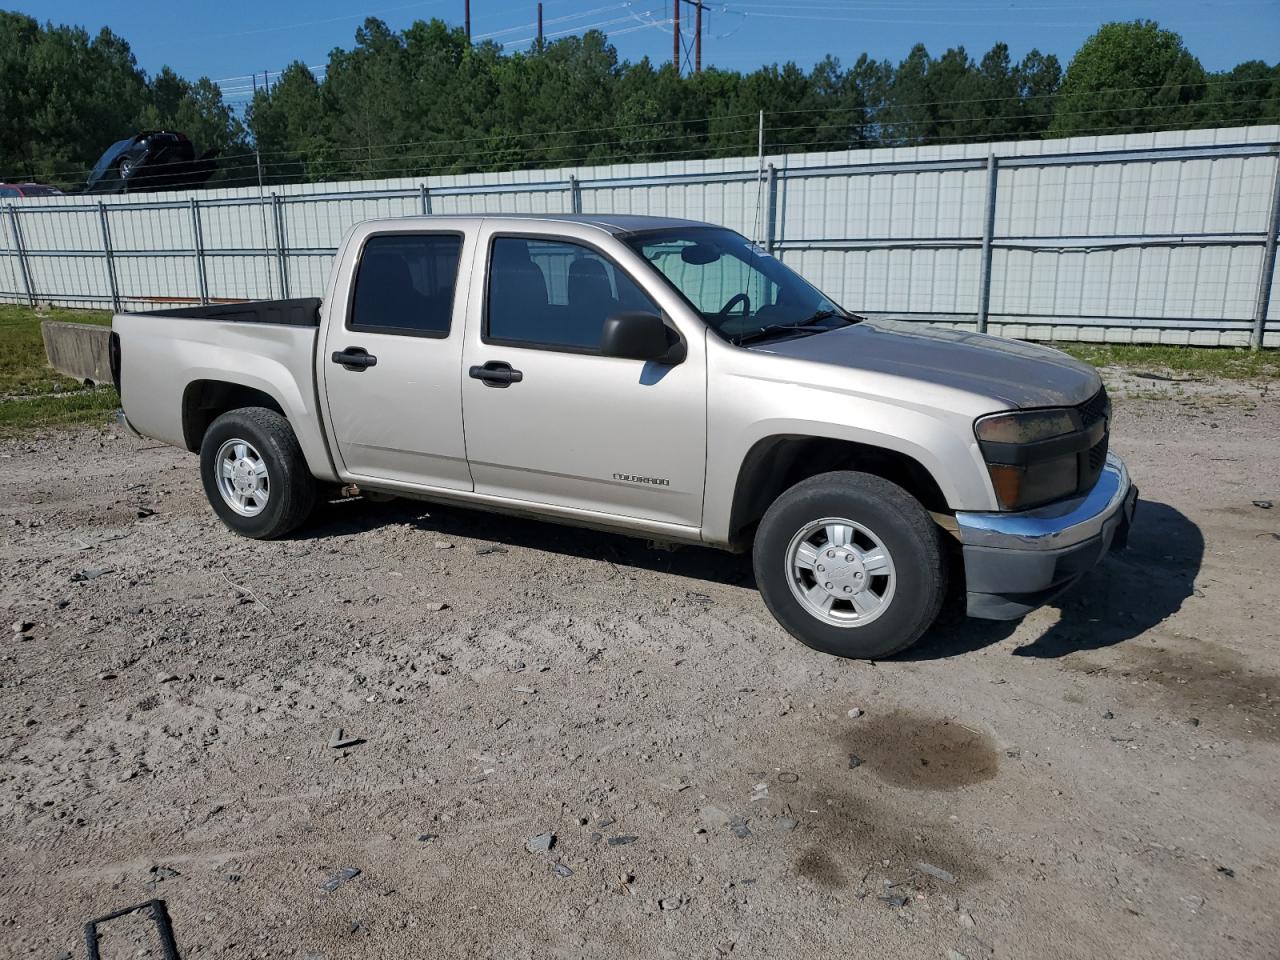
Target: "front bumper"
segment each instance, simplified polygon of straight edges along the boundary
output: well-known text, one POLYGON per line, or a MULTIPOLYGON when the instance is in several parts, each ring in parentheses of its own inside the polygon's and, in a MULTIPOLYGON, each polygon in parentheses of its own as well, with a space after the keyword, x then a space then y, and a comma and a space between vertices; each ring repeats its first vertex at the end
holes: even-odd
POLYGON ((1094 488, 1083 496, 1031 510, 1014 513, 956 513, 963 554, 969 616, 987 619, 1014 620, 1048 602, 1079 579, 1111 549, 1125 547, 1137 497, 1137 489, 1131 482, 1124 462, 1110 453, 1094 488))

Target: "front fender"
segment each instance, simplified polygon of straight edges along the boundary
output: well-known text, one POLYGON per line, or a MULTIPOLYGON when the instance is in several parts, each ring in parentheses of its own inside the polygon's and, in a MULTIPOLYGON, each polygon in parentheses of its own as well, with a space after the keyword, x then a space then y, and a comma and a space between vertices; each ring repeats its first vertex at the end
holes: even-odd
POLYGON ((899 454, 914 460, 932 477, 950 509, 997 510, 985 465, 973 434, 971 414, 940 404, 923 404, 884 397, 872 391, 848 391, 781 381, 771 383, 754 381, 749 391, 734 391, 738 400, 713 408, 709 432, 707 478, 703 539, 712 543, 727 543, 731 539, 733 506, 742 466, 757 445, 774 437, 816 438, 855 443, 899 454))

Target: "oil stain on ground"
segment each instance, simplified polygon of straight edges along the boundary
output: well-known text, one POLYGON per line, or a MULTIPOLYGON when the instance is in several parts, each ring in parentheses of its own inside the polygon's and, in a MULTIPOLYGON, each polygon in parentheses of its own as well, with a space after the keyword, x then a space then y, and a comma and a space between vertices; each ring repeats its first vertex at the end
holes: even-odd
POLYGON ((999 755, 990 737, 943 716, 901 710, 811 729, 761 760, 761 766, 772 767, 782 762, 782 754, 798 779, 793 784, 772 784, 771 798, 785 805, 783 815, 798 818, 804 843, 792 864, 795 872, 821 888, 867 894, 889 878, 903 881, 903 890, 945 888, 952 893, 986 877, 986 855, 941 815, 948 807, 925 795, 904 802, 887 800, 883 786, 916 792, 952 791, 993 779, 999 770, 999 755), (941 884, 913 867, 921 860, 956 875, 956 885, 941 884))
POLYGON ((1220 645, 1200 640, 1181 641, 1176 649, 1171 646, 1150 647, 1128 644, 1115 647, 1116 657, 1105 662, 1079 655, 1063 660, 1068 669, 1112 678, 1153 692, 1165 709, 1178 713, 1178 719, 1243 739, 1280 743, 1280 677, 1251 669, 1243 658, 1220 645))
POLYGON ((855 765, 859 759, 869 773, 894 786, 922 791, 949 791, 993 779, 999 768, 999 754, 990 737, 946 718, 924 716, 903 711, 865 718, 840 736, 855 765))

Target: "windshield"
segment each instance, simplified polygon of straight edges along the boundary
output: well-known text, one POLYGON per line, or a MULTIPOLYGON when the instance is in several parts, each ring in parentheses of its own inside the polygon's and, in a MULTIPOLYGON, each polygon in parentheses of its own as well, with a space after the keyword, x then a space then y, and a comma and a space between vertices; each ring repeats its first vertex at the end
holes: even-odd
POLYGON ((718 334, 736 343, 768 333, 782 335, 808 329, 815 333, 848 323, 855 319, 788 267, 739 234, 721 227, 692 227, 639 233, 623 238, 679 292, 718 334))

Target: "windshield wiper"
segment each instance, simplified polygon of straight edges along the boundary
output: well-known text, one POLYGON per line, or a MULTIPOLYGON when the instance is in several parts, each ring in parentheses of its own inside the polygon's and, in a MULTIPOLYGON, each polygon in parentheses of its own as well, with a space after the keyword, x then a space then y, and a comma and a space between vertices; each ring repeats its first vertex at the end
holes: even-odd
POLYGON ((860 322, 863 318, 835 309, 823 309, 816 312, 803 320, 797 322, 797 325, 802 326, 812 325, 827 319, 836 318, 846 321, 850 325, 860 322))
POLYGON ((754 331, 749 331, 738 335, 733 341, 737 346, 774 336, 783 333, 793 332, 812 335, 827 332, 825 329, 819 329, 806 321, 798 324, 779 324, 769 325, 754 331))
POLYGON ((796 323, 768 325, 760 329, 739 334, 733 341, 737 346, 774 336, 778 334, 791 332, 813 334, 828 332, 826 328, 817 329, 816 325, 827 319, 836 318, 843 320, 850 324, 858 323, 860 319, 833 309, 822 309, 796 323))

